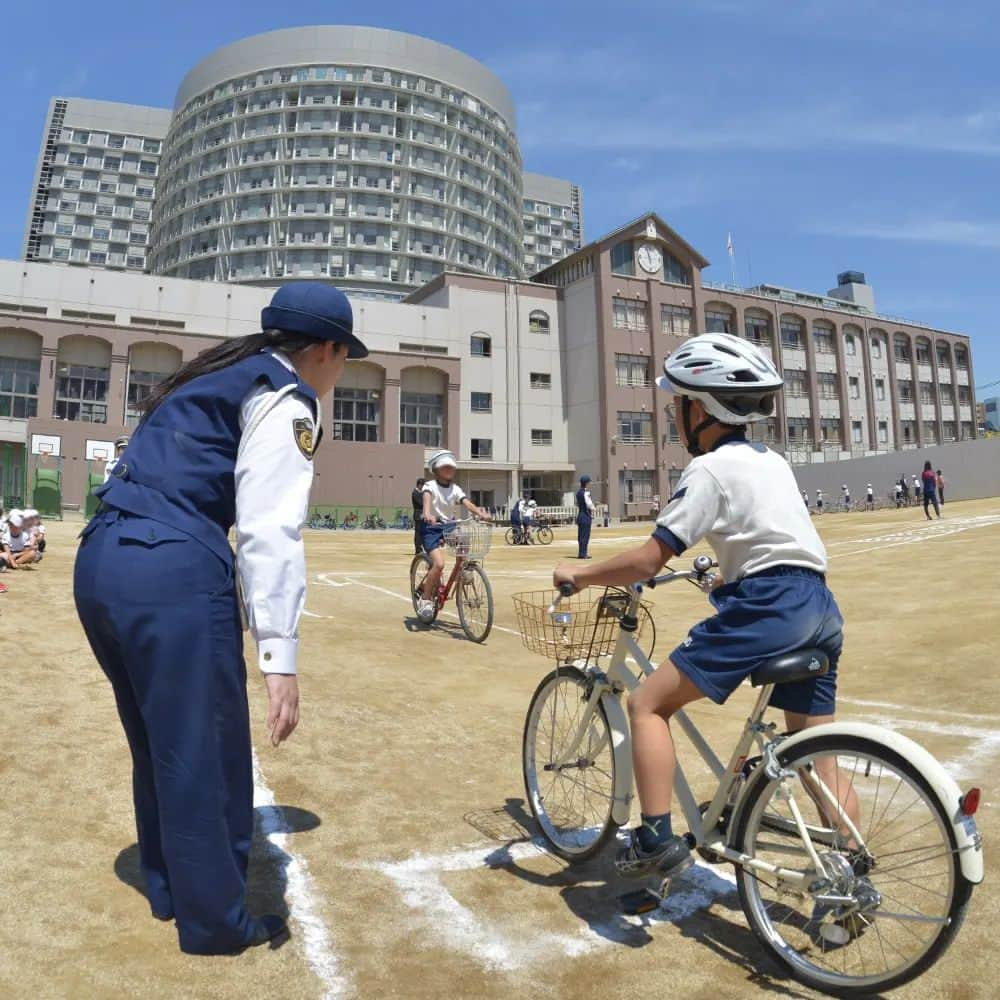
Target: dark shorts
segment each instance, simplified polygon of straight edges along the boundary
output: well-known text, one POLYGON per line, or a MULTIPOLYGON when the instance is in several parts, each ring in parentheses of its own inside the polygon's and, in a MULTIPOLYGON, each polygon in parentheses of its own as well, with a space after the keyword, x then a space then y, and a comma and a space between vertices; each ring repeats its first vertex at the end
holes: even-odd
POLYGON ((710 598, 718 613, 695 626, 671 655, 672 662, 711 700, 721 705, 764 660, 810 646, 823 650, 830 659, 830 671, 821 677, 775 686, 770 705, 788 711, 813 715, 832 714, 835 708, 836 674, 843 641, 843 620, 832 594, 819 574, 795 567, 779 567, 718 588, 710 598))
POLYGON ((455 523, 438 523, 433 525, 422 522, 420 524, 420 537, 424 550, 429 553, 445 544, 445 536, 455 527, 455 523))

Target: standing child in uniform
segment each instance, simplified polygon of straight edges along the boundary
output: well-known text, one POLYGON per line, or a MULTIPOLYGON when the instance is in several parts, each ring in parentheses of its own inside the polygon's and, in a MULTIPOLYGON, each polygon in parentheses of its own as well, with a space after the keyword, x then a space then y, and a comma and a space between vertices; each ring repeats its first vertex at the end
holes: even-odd
POLYGON ((896 481, 893 485, 896 510, 902 507, 904 502, 904 488, 901 481, 896 481))
POLYGON ((463 509, 484 520, 489 520, 489 513, 473 504, 454 480, 457 472, 457 462, 453 453, 443 449, 432 456, 428 465, 433 478, 423 484, 423 514, 421 532, 422 543, 432 565, 425 579, 423 592, 418 607, 418 615, 422 621, 429 622, 433 619, 435 603, 434 598, 441 579, 445 558, 444 547, 446 534, 453 529, 463 509))
POLYGON ((851 506, 851 495, 850 490, 847 484, 842 484, 842 501, 846 511, 850 512, 851 506))
POLYGON ((821 489, 816 489, 816 505, 817 513, 822 515, 824 502, 823 499, 823 493, 821 489))
MULTIPOLYGON (((794 731, 833 720, 837 666, 842 644, 842 617, 825 581, 826 551, 800 500, 791 468, 781 456, 746 438, 745 424, 770 417, 783 380, 768 357, 739 337, 707 333, 693 338, 667 358, 657 386, 673 392, 681 438, 693 457, 649 539, 640 546, 591 567, 558 566, 553 575, 554 585, 570 584, 577 591, 589 586, 626 586, 655 576, 666 561, 705 538, 715 551, 725 581, 710 597, 719 614, 695 627, 667 660, 629 698, 628 704, 641 822, 614 860, 621 875, 672 874, 692 863, 686 840, 672 831, 671 812, 675 755, 668 719, 686 704, 705 697, 720 704, 766 659, 815 645, 824 650, 831 664, 828 674, 775 687, 771 704, 784 710, 787 728, 794 731)), ((837 776, 835 757, 818 759, 814 765, 828 787, 841 789, 844 808, 852 818, 857 815, 857 798, 837 776)))
POLYGON ((353 313, 345 295, 328 283, 301 281, 277 289, 261 316, 261 333, 225 340, 195 357, 156 387, 145 403, 142 420, 107 482, 97 490, 103 506, 84 528, 75 566, 74 591, 78 614, 96 658, 111 684, 131 752, 140 865, 153 917, 176 921, 181 951, 198 954, 233 954, 284 935, 287 929, 280 915, 250 916, 244 901, 253 823, 252 749, 237 577, 268 697, 267 724, 274 747, 292 735, 300 717, 297 680, 298 624, 305 600, 306 578, 301 526, 306 522, 315 448, 320 439, 319 398, 331 392, 348 359, 368 356, 364 344, 353 335, 353 313), (235 526, 236 557, 227 539, 235 526))
POLYGON ((936 472, 936 482, 937 492, 940 504, 943 506, 945 501, 944 496, 945 481, 941 470, 939 468, 936 472))
POLYGON ((869 512, 874 510, 874 492, 872 484, 868 483, 866 487, 866 508, 869 512))

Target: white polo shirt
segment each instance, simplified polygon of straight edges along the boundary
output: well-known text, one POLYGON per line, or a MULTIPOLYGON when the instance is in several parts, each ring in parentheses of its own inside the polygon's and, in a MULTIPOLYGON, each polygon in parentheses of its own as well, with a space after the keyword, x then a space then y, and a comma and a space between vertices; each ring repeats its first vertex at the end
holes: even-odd
POLYGON ((431 495, 431 512, 439 521, 453 521, 459 519, 463 511, 462 502, 466 497, 464 491, 454 482, 446 486, 441 486, 434 478, 423 484, 422 493, 431 495))
POLYGON ((660 514, 654 535, 679 555, 704 537, 713 550, 725 580, 730 583, 762 570, 779 566, 799 566, 826 573, 827 554, 804 504, 792 471, 785 459, 761 445, 740 439, 723 444, 711 453, 693 459, 683 473, 673 496, 660 514))

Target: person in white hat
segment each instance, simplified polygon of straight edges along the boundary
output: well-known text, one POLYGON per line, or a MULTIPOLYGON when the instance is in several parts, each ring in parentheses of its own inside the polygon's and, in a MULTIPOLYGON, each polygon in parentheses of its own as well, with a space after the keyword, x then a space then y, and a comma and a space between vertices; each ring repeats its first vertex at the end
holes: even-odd
POLYGON ((9 569, 20 569, 36 561, 37 552, 29 534, 24 528, 24 511, 15 508, 7 515, 6 528, 1 542, 0 557, 9 569))

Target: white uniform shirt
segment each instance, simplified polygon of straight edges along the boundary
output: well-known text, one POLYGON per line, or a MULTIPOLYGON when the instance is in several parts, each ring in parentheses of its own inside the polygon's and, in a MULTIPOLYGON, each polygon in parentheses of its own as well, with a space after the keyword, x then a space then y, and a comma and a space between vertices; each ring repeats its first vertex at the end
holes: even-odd
POLYGON ((584 500, 588 511, 592 516, 596 511, 596 507, 592 499, 591 493, 589 489, 584 489, 584 500))
POLYGON ((19 554, 29 547, 32 541, 29 533, 22 528, 16 536, 8 523, 3 539, 3 544, 9 547, 12 554, 19 554))
POLYGON ((454 482, 444 487, 435 479, 431 479, 423 485, 422 492, 431 496, 431 514, 439 521, 453 521, 458 519, 462 514, 463 509, 462 502, 466 497, 464 491, 454 482))
POLYGON ((824 573, 827 565, 826 551, 803 504, 791 468, 781 456, 758 444, 739 441, 725 444, 709 454, 695 458, 684 471, 675 492, 657 520, 655 536, 679 554, 705 537, 712 548, 727 583, 775 566, 800 566, 824 573))
MULTIPOLYGON (((248 626, 257 643, 259 666, 264 673, 296 674, 298 626, 305 600, 306 574, 301 528, 307 519, 308 499, 313 477, 313 462, 303 451, 300 441, 313 449, 318 439, 317 417, 311 402, 293 389, 276 390, 262 385, 249 392, 239 412, 242 435, 235 467, 236 501, 236 558, 248 626)), ((283 353, 273 352, 276 359, 292 372, 294 367, 283 353)))
POLYGON ((874 496, 874 492, 873 487, 869 486, 866 489, 866 495, 868 499, 872 499, 874 496))

